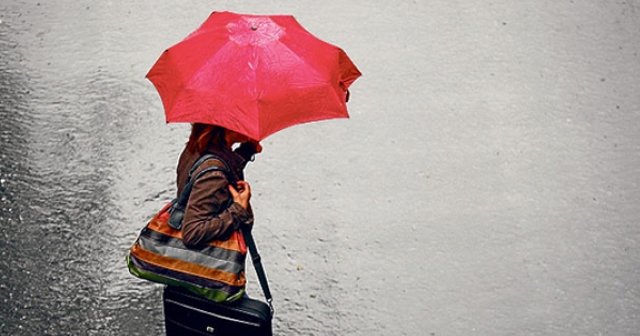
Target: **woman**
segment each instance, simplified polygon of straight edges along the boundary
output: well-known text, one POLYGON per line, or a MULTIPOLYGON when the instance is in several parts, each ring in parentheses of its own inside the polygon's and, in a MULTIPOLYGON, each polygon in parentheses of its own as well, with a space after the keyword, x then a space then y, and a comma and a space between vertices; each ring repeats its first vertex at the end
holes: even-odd
POLYGON ((179 159, 177 169, 177 194, 180 195, 187 181, 190 170, 195 162, 204 154, 213 154, 220 158, 223 162, 213 159, 207 160, 198 167, 192 176, 196 176, 201 171, 212 166, 227 166, 230 174, 229 178, 237 181, 235 188, 222 171, 209 171, 196 180, 192 188, 185 212, 182 227, 182 235, 184 244, 188 247, 194 248, 203 246, 212 240, 223 239, 243 225, 249 226, 253 225, 253 214, 249 203, 251 192, 249 184, 244 181, 243 170, 254 154, 262 151, 260 144, 239 133, 218 126, 195 123, 192 127, 191 135, 179 159), (231 150, 236 143, 241 144, 235 151, 231 150), (231 198, 234 202, 227 207, 231 198))

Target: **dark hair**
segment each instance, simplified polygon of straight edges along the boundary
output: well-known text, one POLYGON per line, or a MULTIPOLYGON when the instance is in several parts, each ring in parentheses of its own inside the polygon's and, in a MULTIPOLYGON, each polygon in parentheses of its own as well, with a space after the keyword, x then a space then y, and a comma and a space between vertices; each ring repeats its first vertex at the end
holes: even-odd
POLYGON ((196 152, 202 155, 210 148, 222 148, 226 146, 225 135, 225 129, 219 126, 199 123, 193 123, 191 133, 186 147, 190 151, 196 152))

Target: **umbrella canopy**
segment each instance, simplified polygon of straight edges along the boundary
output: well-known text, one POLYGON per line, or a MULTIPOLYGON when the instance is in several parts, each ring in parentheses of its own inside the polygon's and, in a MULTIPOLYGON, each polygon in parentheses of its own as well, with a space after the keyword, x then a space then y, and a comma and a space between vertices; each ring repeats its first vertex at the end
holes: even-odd
POLYGON ((214 124, 233 130, 256 140, 261 140, 277 131, 296 124, 326 119, 348 117, 346 105, 347 89, 361 74, 343 50, 315 37, 307 31, 291 16, 244 15, 228 12, 213 12, 201 26, 182 41, 164 51, 147 75, 158 91, 163 103, 167 122, 184 122, 214 124))

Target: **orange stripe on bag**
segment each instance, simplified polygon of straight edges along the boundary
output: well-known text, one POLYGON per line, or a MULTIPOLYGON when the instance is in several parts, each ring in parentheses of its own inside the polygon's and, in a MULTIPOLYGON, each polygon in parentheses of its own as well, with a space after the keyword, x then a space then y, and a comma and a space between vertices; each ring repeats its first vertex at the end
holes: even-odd
MULTIPOLYGON (((147 225, 147 228, 160 233, 182 240, 182 235, 181 231, 173 229, 167 224, 170 216, 167 210, 169 206, 165 206, 157 215, 153 217, 147 225)), ((247 250, 243 235, 238 231, 232 233, 229 239, 223 241, 217 240, 212 241, 208 245, 225 249, 239 252, 243 254, 247 254, 247 250)))
POLYGON ((243 272, 239 274, 235 274, 209 268, 177 259, 162 256, 142 249, 137 242, 132 247, 130 253, 136 257, 150 264, 175 271, 180 272, 207 279, 222 282, 231 286, 244 286, 246 282, 246 279, 243 272))

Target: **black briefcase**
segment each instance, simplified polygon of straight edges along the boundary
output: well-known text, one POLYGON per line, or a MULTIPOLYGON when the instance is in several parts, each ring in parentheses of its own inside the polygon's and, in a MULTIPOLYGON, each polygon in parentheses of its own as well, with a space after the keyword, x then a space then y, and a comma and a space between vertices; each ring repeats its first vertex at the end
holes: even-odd
POLYGON ((182 289, 169 286, 165 288, 163 297, 166 332, 167 336, 187 336, 196 335, 221 336, 242 335, 271 336, 272 332, 270 307, 264 302, 249 298, 244 298, 232 303, 216 303, 182 289))
POLYGON ((163 295, 163 301, 166 332, 167 336, 193 336, 197 335, 218 336, 272 336, 272 327, 271 323, 273 314, 272 300, 265 273, 262 266, 258 252, 250 232, 243 230, 245 240, 249 249, 256 272, 268 304, 264 302, 246 297, 231 303, 217 303, 178 287, 166 286, 163 295))

